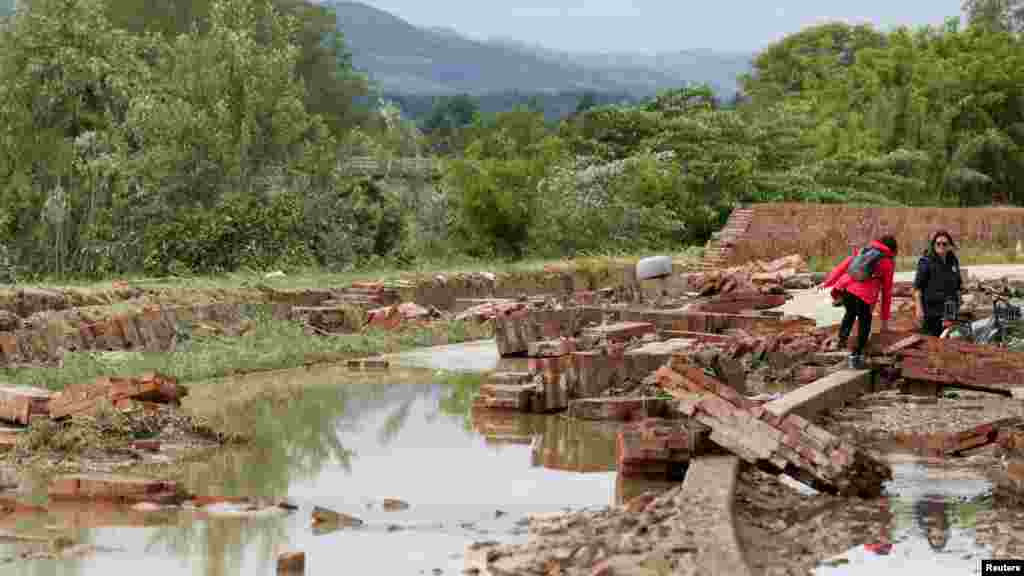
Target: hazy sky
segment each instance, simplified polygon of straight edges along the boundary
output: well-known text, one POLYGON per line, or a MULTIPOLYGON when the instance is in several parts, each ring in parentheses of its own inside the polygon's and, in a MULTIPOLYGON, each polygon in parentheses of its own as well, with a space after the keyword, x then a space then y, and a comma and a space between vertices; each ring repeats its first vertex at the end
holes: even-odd
POLYGON ((665 0, 361 0, 368 4, 390 12, 415 25, 451 27, 467 36, 478 38, 502 36, 564 50, 583 51, 656 51, 698 48, 745 51, 756 50, 788 33, 824 20, 839 19, 857 23, 868 21, 881 28, 900 25, 941 24, 947 16, 959 16, 961 0, 779 0, 773 3, 762 0, 703 1, 665 0))

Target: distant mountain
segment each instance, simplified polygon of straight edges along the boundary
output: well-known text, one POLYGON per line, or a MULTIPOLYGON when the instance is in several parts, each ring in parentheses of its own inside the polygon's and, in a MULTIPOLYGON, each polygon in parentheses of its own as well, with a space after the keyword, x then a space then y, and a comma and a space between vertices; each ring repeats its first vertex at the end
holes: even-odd
POLYGON ((472 39, 460 33, 453 28, 440 26, 423 27, 424 30, 444 37, 455 38, 455 39, 472 41, 472 39))
POLYGON ((738 89, 737 77, 750 69, 754 53, 722 52, 700 49, 649 54, 641 53, 576 53, 559 51, 507 38, 491 38, 488 43, 533 54, 546 60, 581 66, 589 69, 601 71, 612 77, 636 77, 644 73, 653 73, 669 78, 668 84, 659 88, 677 87, 685 83, 708 83, 721 95, 731 95, 738 89))
POLYGON ((638 97, 648 96, 659 90, 681 86, 687 83, 709 82, 724 95, 735 91, 735 75, 746 69, 738 67, 742 59, 709 51, 650 56, 568 54, 505 39, 481 41, 471 39, 450 28, 435 27, 425 28, 417 27, 387 12, 358 2, 336 1, 326 3, 335 9, 339 28, 344 34, 356 68, 363 70, 388 93, 440 95, 462 93, 477 95, 517 91, 521 93, 551 93, 569 91, 591 91, 605 93, 626 93, 638 97))

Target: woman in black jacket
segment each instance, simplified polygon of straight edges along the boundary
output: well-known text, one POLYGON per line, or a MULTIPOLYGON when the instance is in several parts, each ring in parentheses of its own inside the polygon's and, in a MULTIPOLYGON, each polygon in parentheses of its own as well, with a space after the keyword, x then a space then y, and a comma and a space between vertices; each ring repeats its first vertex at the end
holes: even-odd
POLYGON ((916 318, 921 325, 922 333, 933 336, 940 336, 943 330, 943 318, 946 311, 947 302, 953 302, 954 312, 959 309, 961 286, 962 281, 959 262, 954 252, 956 247, 950 234, 943 229, 932 235, 929 247, 919 260, 914 283, 914 294, 916 318))

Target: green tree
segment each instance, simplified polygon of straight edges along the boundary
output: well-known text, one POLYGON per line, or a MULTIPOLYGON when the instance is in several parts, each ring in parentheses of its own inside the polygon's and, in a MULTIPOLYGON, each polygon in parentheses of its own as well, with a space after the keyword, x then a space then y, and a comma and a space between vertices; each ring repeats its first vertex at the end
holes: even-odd
POLYGON ((531 224, 537 215, 539 184, 563 155, 561 141, 549 133, 542 113, 522 109, 498 114, 492 124, 468 145, 464 158, 457 158, 448 163, 445 176, 445 187, 454 197, 454 234, 472 255, 519 258, 525 255, 529 245, 531 224))
POLYGON ((111 261, 113 215, 130 206, 132 199, 123 179, 123 153, 128 143, 120 131, 136 94, 145 92, 152 81, 146 58, 159 50, 155 44, 115 29, 106 18, 100 0, 27 0, 19 12, 0 32, 0 172, 6 184, 0 191, 3 237, 16 261, 32 264, 35 271, 61 272, 70 267, 99 269, 111 261), (49 217, 40 221, 45 206, 49 217))
POLYGON ((879 48, 885 45, 885 35, 866 25, 852 26, 844 23, 835 22, 808 27, 773 44, 758 54, 753 63, 753 71, 740 77, 743 92, 753 99, 753 104, 770 104, 787 97, 799 95, 826 85, 842 76, 843 70, 856 62, 858 53, 867 48, 879 48))
POLYGON ((423 130, 427 135, 435 151, 442 154, 453 153, 461 150, 465 147, 467 135, 465 129, 480 120, 479 102, 468 94, 461 94, 456 96, 440 98, 436 101, 429 115, 423 123, 423 130))
MULTIPOLYGON (((369 121, 369 111, 356 105, 355 99, 368 95, 369 84, 365 76, 355 72, 343 36, 337 27, 332 7, 301 0, 274 0, 270 3, 254 3, 255 17, 246 23, 255 27, 253 38, 260 49, 272 49, 275 36, 273 15, 265 9, 272 7, 274 14, 294 19, 295 26, 291 40, 299 51, 294 67, 305 83, 304 102, 308 111, 321 116, 336 137, 352 127, 369 121)), ((170 40, 198 29, 201 34, 210 30, 214 0, 108 0, 106 13, 114 25, 137 34, 156 33, 170 40)))
POLYGON ((579 114, 591 109, 597 105, 597 99, 595 94, 590 91, 586 91, 580 98, 574 110, 574 114, 579 114))
POLYGON ((1024 27, 1024 1, 1020 0, 963 0, 962 9, 971 25, 984 27, 992 31, 1020 32, 1024 27))

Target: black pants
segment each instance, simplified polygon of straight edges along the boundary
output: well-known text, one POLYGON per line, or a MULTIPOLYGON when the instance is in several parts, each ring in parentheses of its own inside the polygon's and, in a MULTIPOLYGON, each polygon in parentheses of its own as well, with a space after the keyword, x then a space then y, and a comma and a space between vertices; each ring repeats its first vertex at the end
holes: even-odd
POLYGON ((944 329, 943 322, 943 317, 941 311, 937 314, 930 310, 925 309, 925 315, 922 322, 921 333, 930 336, 939 337, 944 329))
POLYGON ((858 297, 844 291, 842 298, 842 303, 846 310, 840 327, 839 336, 840 342, 846 342, 851 334, 855 320, 859 325, 854 355, 863 355, 871 333, 872 317, 872 307, 858 297))

